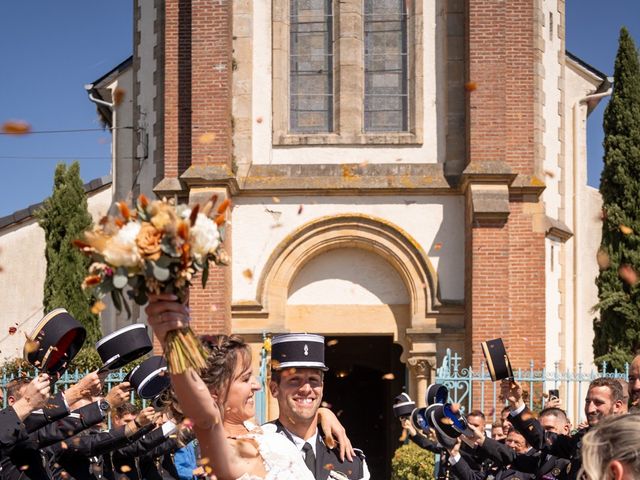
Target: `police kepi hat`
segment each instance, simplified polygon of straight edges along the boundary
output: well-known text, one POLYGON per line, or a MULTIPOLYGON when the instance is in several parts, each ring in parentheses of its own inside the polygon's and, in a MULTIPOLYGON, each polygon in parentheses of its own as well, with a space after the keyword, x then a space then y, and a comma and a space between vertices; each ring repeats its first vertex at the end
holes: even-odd
POLYGON ((393 412, 396 418, 398 418, 411 415, 411 414, 416 407, 415 402, 412 401, 408 394, 404 393, 404 392, 394 398, 393 412))
POLYGON ((513 378, 513 372, 505 347, 501 338, 490 340, 481 343, 482 349, 486 362, 492 381, 502 380, 508 378, 513 378))
POLYGON ((101 371, 114 370, 120 368, 129 363, 141 357, 152 350, 152 344, 144 324, 133 324, 113 332, 99 340, 96 344, 96 349, 103 362, 103 367, 100 368, 101 371))
POLYGON ((434 429, 439 443, 446 448, 450 448, 456 443, 456 439, 462 434, 471 435, 474 433, 469 429, 466 419, 458 412, 453 409, 451 404, 434 404, 427 407, 427 416, 430 424, 434 429))
POLYGON ((319 369, 324 371, 328 370, 324 362, 324 337, 320 335, 301 333, 287 334, 274 336, 271 342, 271 368, 275 370, 280 370, 288 368, 308 368, 319 369))
POLYGON ((422 408, 415 408, 411 413, 410 418, 410 422, 414 429, 418 432, 424 435, 429 435, 429 420, 427 414, 427 408, 422 408))
POLYGON ((145 360, 137 366, 125 377, 124 381, 129 381, 134 389, 142 399, 151 399, 161 394, 170 384, 170 379, 167 370, 167 363, 163 356, 157 355, 145 360))
POLYGON ((434 383, 434 384, 429 385, 425 394, 425 402, 427 405, 438 404, 445 404, 448 400, 448 390, 446 386, 441 384, 434 383))
POLYGON ((24 358, 31 364, 49 374, 60 374, 65 370, 67 365, 81 349, 86 337, 86 330, 78 321, 63 308, 57 308, 45 315, 28 336, 23 351, 24 358))

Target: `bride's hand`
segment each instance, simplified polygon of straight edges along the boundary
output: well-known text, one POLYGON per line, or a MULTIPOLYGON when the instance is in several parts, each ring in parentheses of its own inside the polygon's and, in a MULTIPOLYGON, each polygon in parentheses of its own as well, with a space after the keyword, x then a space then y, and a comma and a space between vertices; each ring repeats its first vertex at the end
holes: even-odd
POLYGON ((170 294, 161 294, 159 295, 150 295, 148 304, 145 310, 148 318, 148 322, 161 344, 164 345, 166 334, 171 331, 180 329, 189 326, 189 309, 183 304, 179 302, 177 296, 170 294))

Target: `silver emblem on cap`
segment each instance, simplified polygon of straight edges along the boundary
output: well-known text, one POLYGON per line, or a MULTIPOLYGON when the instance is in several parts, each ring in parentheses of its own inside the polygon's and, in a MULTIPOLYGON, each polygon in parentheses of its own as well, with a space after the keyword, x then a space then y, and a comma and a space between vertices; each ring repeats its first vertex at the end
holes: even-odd
POLYGON ((309 349, 307 344, 305 344, 304 347, 304 355, 307 356, 309 355, 309 349))

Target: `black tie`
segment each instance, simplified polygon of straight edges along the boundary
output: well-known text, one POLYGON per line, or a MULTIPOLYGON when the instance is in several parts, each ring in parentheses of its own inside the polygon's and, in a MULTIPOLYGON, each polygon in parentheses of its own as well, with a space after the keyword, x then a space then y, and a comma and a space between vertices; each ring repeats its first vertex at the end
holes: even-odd
POLYGON ((315 474, 315 457, 312 446, 307 442, 303 446, 302 450, 304 453, 304 460, 306 465, 311 472, 315 474))

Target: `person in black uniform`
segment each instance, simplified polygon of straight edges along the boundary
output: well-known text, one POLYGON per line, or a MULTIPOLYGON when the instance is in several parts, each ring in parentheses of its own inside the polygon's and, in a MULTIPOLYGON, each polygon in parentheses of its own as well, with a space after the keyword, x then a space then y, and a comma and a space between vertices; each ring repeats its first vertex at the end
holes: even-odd
MULTIPOLYGON (((147 480, 168 478, 179 479, 171 454, 194 438, 192 433, 183 429, 179 431, 174 422, 164 419, 161 413, 157 412, 156 428, 129 445, 105 455, 105 463, 104 476, 109 479, 126 480, 146 479, 147 480)), ((112 425, 117 427, 133 423, 140 410, 132 404, 127 402, 112 413, 112 425)))
MULTIPOLYGON (((485 439, 480 443, 475 444, 476 456, 490 458, 499 464, 491 470, 477 471, 472 469, 460 453, 461 437, 456 443, 450 450, 449 461, 452 473, 460 480, 483 480, 489 478, 500 480, 518 479, 533 480, 537 477, 534 473, 523 472, 517 462, 530 463, 537 465, 539 453, 529 446, 523 436, 515 431, 511 431, 508 436, 505 445, 490 439, 485 439)), ((476 435, 483 435, 479 430, 475 429, 476 435)))
MULTIPOLYGON (((29 478, 38 479, 49 478, 44 466, 40 449, 69 437, 85 428, 102 420, 102 415, 97 405, 93 404, 70 412, 77 404, 77 399, 84 395, 89 395, 102 384, 96 372, 86 376, 65 392, 60 392, 46 403, 42 410, 34 412, 25 419, 18 429, 16 442, 13 448, 3 450, 0 462, 1 468, 0 478, 6 479, 29 478), (72 403, 70 408, 69 399, 72 403)), ((15 406, 32 395, 28 379, 20 378, 9 383, 7 389, 8 403, 15 406)))
POLYGON ((18 441, 20 431, 24 428, 24 420, 35 410, 46 405, 50 395, 50 380, 48 374, 42 374, 30 381, 25 387, 25 395, 16 401, 8 401, 9 406, 0 411, 0 451, 4 457, 8 451, 14 447, 18 441))
POLYGON ((361 451, 357 450, 351 461, 348 457, 341 461, 338 450, 331 447, 318 430, 318 410, 322 401, 324 372, 328 370, 324 363, 324 337, 310 334, 288 334, 275 336, 272 340, 272 357, 270 389, 272 395, 278 400, 279 416, 275 423, 278 431, 284 435, 297 446, 307 465, 317 480, 325 480, 329 478, 347 478, 357 480, 368 480, 370 476, 364 456, 361 451))
POLYGON ((522 396, 522 389, 518 383, 510 380, 503 380, 501 387, 501 395, 508 400, 511 407, 509 418, 514 428, 520 432, 535 449, 540 450, 545 454, 571 460, 566 469, 566 477, 571 478, 577 478, 581 463, 580 453, 582 438, 587 431, 608 416, 621 414, 624 396, 621 385, 617 380, 609 378, 597 378, 590 383, 585 401, 585 414, 587 418, 588 427, 580 430, 572 436, 550 432, 546 432, 538 420, 533 416, 524 403, 522 396))
MULTIPOLYGON (((132 424, 119 427, 115 427, 105 431, 101 431, 98 425, 84 430, 79 434, 67 440, 53 445, 46 450, 52 473, 53 479, 80 480, 93 480, 103 478, 103 462, 102 455, 115 449, 124 447, 150 431, 152 426, 153 407, 141 411, 132 424)), ((115 386, 117 396, 113 397, 107 396, 104 400, 100 400, 101 408, 106 411, 124 402, 128 397, 129 385, 127 381, 115 386)))

